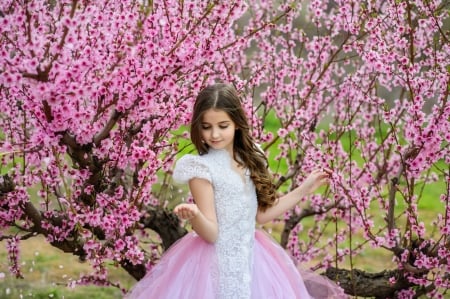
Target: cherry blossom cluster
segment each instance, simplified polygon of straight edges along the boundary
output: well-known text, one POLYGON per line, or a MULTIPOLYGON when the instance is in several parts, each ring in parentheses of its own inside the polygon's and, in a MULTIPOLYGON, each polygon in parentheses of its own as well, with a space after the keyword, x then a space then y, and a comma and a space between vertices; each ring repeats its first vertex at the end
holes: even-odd
POLYGON ((109 262, 134 264, 147 263, 149 268, 158 258, 154 247, 142 249, 134 232, 142 228, 139 222, 146 206, 160 207, 164 201, 154 195, 154 187, 161 173, 169 174, 177 151, 177 138, 171 131, 189 122, 192 103, 197 92, 206 84, 225 78, 226 63, 222 62, 221 48, 229 43, 229 52, 238 47, 232 25, 246 10, 245 2, 225 4, 196 1, 168 1, 145 4, 138 1, 98 1, 94 3, 79 1, 33 1, 27 2, 3 1, 0 7, 0 99, 1 152, 2 166, 2 191, 0 207, 2 238, 9 239, 11 271, 19 276, 19 238, 10 236, 9 227, 21 227, 24 239, 30 233, 43 234, 51 244, 66 244, 83 259, 90 261, 93 267, 92 279, 79 279, 80 283, 107 280, 107 271, 105 265, 109 262), (149 262, 144 257, 144 251, 151 251, 149 262))

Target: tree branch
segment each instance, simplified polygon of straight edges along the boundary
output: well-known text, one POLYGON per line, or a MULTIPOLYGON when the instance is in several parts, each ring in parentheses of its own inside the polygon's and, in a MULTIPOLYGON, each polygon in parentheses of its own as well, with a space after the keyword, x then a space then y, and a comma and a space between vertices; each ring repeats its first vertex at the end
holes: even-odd
POLYGON ((95 135, 93 139, 93 143, 96 145, 99 145, 101 141, 108 137, 110 132, 119 119, 122 115, 122 113, 121 113, 116 110, 115 109, 111 116, 104 128, 100 132, 95 135))

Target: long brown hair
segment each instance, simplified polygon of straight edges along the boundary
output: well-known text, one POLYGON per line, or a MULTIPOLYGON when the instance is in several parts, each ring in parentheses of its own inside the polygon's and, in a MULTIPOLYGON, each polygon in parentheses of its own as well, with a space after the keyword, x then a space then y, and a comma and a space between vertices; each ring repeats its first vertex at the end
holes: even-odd
POLYGON ((191 139, 200 155, 208 153, 208 145, 202 141, 201 124, 204 112, 210 109, 217 109, 226 112, 235 124, 237 129, 235 132, 233 148, 233 159, 243 166, 250 170, 250 176, 255 186, 258 200, 258 207, 263 211, 274 204, 276 197, 275 187, 268 169, 268 164, 267 159, 262 150, 257 147, 250 134, 250 130, 245 112, 242 106, 237 92, 233 86, 228 84, 219 83, 208 86, 199 93, 195 101, 191 124, 191 139))

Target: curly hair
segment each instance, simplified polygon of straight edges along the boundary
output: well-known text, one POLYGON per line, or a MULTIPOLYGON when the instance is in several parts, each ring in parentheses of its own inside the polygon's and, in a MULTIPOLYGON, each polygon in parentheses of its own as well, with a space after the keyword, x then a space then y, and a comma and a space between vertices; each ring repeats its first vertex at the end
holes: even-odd
POLYGON ((266 157, 262 150, 257 146, 251 136, 249 124, 237 92, 232 85, 222 83, 218 83, 206 87, 198 95, 195 102, 191 123, 191 139, 193 143, 200 155, 208 153, 208 145, 202 141, 201 126, 203 115, 208 109, 217 109, 226 112, 235 124, 237 129, 235 132, 233 148, 233 159, 240 165, 250 170, 250 177, 255 185, 258 203, 258 208, 263 211, 272 206, 276 200, 276 191, 268 167, 268 162, 266 157))

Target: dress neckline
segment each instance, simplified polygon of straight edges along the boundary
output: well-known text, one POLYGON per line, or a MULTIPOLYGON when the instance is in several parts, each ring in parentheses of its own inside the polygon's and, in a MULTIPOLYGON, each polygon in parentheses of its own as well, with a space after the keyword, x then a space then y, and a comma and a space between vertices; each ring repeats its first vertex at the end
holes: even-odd
POLYGON ((240 178, 241 182, 245 185, 247 184, 248 168, 244 167, 241 172, 235 167, 234 162, 235 162, 231 154, 225 149, 214 149, 210 148, 207 152, 215 153, 219 153, 227 157, 227 161, 231 171, 240 178))

